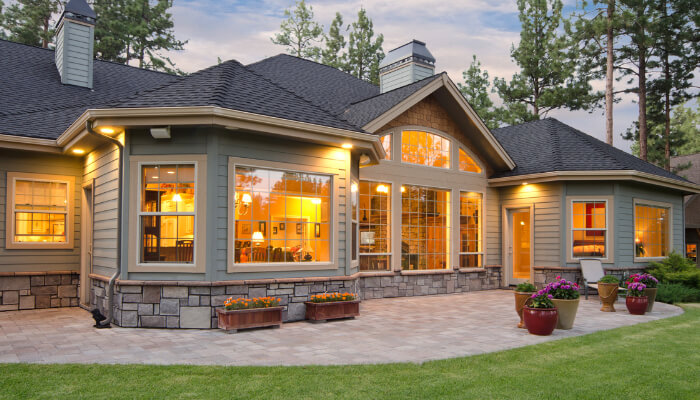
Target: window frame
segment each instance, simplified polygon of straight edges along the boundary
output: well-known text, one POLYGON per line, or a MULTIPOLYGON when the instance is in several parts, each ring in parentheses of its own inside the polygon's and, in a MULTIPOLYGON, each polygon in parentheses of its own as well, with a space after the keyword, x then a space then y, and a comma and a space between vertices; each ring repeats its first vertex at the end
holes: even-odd
POLYGON ((477 267, 464 267, 467 268, 483 268, 486 262, 485 257, 486 257, 485 222, 486 216, 484 211, 485 209, 485 198, 486 196, 484 191, 470 190, 460 189, 458 193, 457 192, 459 203, 455 212, 459 222, 457 232, 456 230, 457 242, 457 259, 455 264, 457 268, 462 268, 460 265, 460 255, 481 255, 481 266, 477 267), (481 249, 481 252, 461 252, 461 193, 477 193, 481 195, 481 212, 479 220, 480 224, 479 228, 481 249))
POLYGON ((475 155, 470 150, 463 146, 459 145, 457 148, 457 155, 456 170, 461 173, 465 173, 475 175, 484 175, 485 168, 475 155), (467 156, 471 158, 474 162, 481 170, 480 172, 474 172, 462 170, 460 167, 460 151, 463 151, 467 156))
MULTIPOLYGON (((358 237, 358 271, 364 274, 381 273, 390 272, 394 270, 394 235, 395 235, 393 222, 394 218, 394 187, 396 184, 390 180, 370 179, 360 179, 359 183, 365 182, 387 184, 391 185, 388 193, 390 210, 388 214, 390 240, 387 242, 391 251, 387 253, 363 253, 359 251, 360 238, 358 237), (389 256, 388 268, 384 270, 360 270, 361 261, 359 263, 361 256, 375 256, 373 255, 385 256, 389 256)), ((360 234, 359 223, 359 215, 360 209, 358 200, 358 236, 360 234)), ((399 184, 399 190, 402 185, 399 184)), ((358 194, 360 193, 358 186, 358 194)), ((400 227, 399 229, 399 235, 400 233, 400 227)))
POLYGON ((381 142, 383 148, 384 144, 382 140, 383 138, 388 136, 389 138, 389 152, 386 157, 381 161, 393 161, 395 156, 394 153, 394 131, 389 131, 387 132, 379 135, 380 141, 381 142))
MULTIPOLYGON (((75 228, 74 224, 75 204, 75 177, 66 175, 55 175, 35 173, 17 172, 8 172, 6 182, 6 240, 5 249, 72 249, 74 246, 75 228), (15 202, 16 180, 67 183, 67 203, 65 225, 65 234, 66 238, 65 242, 14 242, 16 218, 15 202)), ((47 212, 50 213, 60 214, 63 212, 47 212)))
POLYGON ((673 249, 673 207, 671 203, 661 202, 637 198, 633 198, 633 202, 632 225, 633 229, 632 246, 633 262, 642 262, 659 261, 667 258, 663 256, 659 257, 637 257, 636 252, 634 238, 636 234, 636 218, 637 220, 636 209, 637 205, 658 208, 663 208, 667 209, 669 219, 668 222, 668 232, 666 240, 666 251, 668 255, 673 249))
POLYGON ((614 238, 615 234, 614 225, 614 196, 566 196, 566 236, 567 240, 566 249, 566 257, 567 263, 579 263, 579 259, 592 258, 598 259, 603 263, 614 263, 614 253, 615 255, 614 238), (603 258, 592 257, 588 256, 584 257, 573 257, 573 202, 606 202, 606 239, 605 246, 607 255, 603 258))
MULTIPOLYGON (((128 272, 161 272, 202 273, 206 272, 206 239, 207 167, 207 156, 199 153, 194 155, 168 155, 130 156, 130 177, 129 214, 129 221, 137 221, 129 225, 129 237, 134 239, 129 240, 129 253, 128 272), (141 207, 142 185, 141 169, 144 166, 161 164, 194 164, 195 171, 194 176, 194 185, 195 195, 193 263, 179 263, 165 262, 161 263, 141 262, 140 257, 142 245, 141 228, 141 207)), ((146 215, 152 215, 146 211, 146 215)))
MULTIPOLYGON (((399 157, 398 161, 402 164, 421 167, 430 168, 442 171, 449 171, 454 169, 455 164, 453 150, 455 147, 456 140, 449 135, 427 127, 410 125, 401 127, 398 130, 400 137, 397 144, 399 157), (405 131, 415 131, 422 132, 439 137, 448 141, 450 148, 447 153, 449 157, 447 167, 440 167, 429 165, 404 161, 403 156, 404 155, 403 148, 403 139, 405 131)), ((392 153, 392 157, 395 159, 396 155, 392 153)), ((392 138, 392 140, 396 134, 396 130, 392 138)))
MULTIPOLYGON (((332 270, 338 268, 338 247, 336 243, 339 217, 338 213, 340 198, 339 174, 337 169, 279 162, 233 157, 228 158, 228 189, 227 206, 228 210, 227 261, 227 273, 248 272, 263 272, 321 270, 332 270), (275 263, 235 263, 235 236, 235 211, 233 205, 235 197, 235 170, 236 166, 315 174, 329 176, 331 180, 330 210, 329 255, 330 261, 313 262, 275 263)), ((346 226, 346 231, 352 231, 352 226, 346 226)), ((346 244, 346 248, 350 249, 350 245, 346 244)), ((351 181, 349 175, 346 181, 351 181)), ((351 208, 350 202, 346 205, 351 208)))

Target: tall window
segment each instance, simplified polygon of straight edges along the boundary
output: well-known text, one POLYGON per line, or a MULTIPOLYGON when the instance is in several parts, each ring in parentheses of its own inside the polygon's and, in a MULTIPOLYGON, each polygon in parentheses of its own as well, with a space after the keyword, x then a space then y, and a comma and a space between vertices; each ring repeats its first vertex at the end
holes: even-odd
POLYGON ((430 133, 421 131, 402 131, 402 152, 401 156, 403 162, 443 168, 450 168, 450 143, 449 139, 430 133))
POLYGON ((572 254, 574 258, 592 257, 599 258, 605 258, 608 256, 607 251, 607 201, 573 201, 572 208, 572 254))
POLYGON ((352 225, 352 240, 351 261, 357 261, 358 257, 358 239, 359 233, 358 231, 359 227, 358 220, 359 186, 358 181, 352 178, 351 189, 351 209, 352 217, 351 215, 352 225))
POLYGON ((482 222, 483 218, 482 209, 482 194, 471 192, 460 192, 460 250, 459 254, 460 260, 460 268, 475 267, 481 267, 483 255, 482 244, 482 222))
MULTIPOLYGON (((69 181, 31 179, 19 178, 7 179, 13 185, 12 193, 14 193, 12 215, 14 221, 13 238, 14 243, 44 243, 48 244, 55 243, 66 243, 68 239, 66 229, 69 211, 69 181)), ((10 178, 11 173, 7 173, 10 178)))
POLYGON ((364 271, 387 270, 391 269, 391 183, 360 181, 360 270, 364 271))
POLYGON ((195 164, 158 164, 154 165, 141 165, 141 182, 142 186, 139 216, 141 231, 141 241, 140 262, 145 263, 163 263, 192 264, 194 259, 195 225, 196 204, 195 199, 196 184, 195 179, 195 164))
POLYGON ((469 156, 464 150, 460 148, 459 151, 459 167, 460 171, 479 173, 481 173, 482 170, 472 157, 469 156))
POLYGON ((234 200, 235 214, 235 263, 283 263, 330 262, 330 239, 332 200, 332 181, 331 176, 299 172, 235 166, 234 200))
POLYGON ((391 152, 392 138, 392 134, 386 134, 388 135, 384 135, 380 138, 382 146, 386 154, 386 160, 391 160, 391 152))
POLYGON ((669 219, 670 215, 669 208, 639 204, 635 204, 635 257, 664 257, 668 255, 669 249, 669 219))
POLYGON ((402 187, 402 222, 401 231, 402 235, 401 254, 401 261, 402 269, 407 270, 444 269, 449 267, 449 234, 450 230, 449 205, 450 191, 408 185, 402 187))

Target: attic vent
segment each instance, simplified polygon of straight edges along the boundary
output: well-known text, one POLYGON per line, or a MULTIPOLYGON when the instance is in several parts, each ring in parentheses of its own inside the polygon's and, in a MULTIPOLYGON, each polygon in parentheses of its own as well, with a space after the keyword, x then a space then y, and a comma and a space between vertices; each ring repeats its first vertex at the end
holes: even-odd
POLYGON ((435 67, 435 59, 426 47, 425 43, 414 39, 413 41, 389 51, 387 55, 380 64, 380 91, 382 93, 410 84, 428 77, 434 75, 435 67))

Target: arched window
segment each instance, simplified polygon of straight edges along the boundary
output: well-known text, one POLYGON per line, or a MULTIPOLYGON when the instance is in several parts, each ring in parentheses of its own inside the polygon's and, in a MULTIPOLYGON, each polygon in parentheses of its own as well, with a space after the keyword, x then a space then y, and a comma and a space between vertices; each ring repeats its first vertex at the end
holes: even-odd
POLYGON ((423 131, 410 131, 402 131, 402 139, 401 158, 403 162, 443 168, 450 168, 450 143, 449 139, 423 131))
POLYGON ((477 173, 481 173, 482 171, 481 167, 476 163, 472 157, 467 154, 464 150, 460 148, 459 151, 459 170, 461 171, 477 173))

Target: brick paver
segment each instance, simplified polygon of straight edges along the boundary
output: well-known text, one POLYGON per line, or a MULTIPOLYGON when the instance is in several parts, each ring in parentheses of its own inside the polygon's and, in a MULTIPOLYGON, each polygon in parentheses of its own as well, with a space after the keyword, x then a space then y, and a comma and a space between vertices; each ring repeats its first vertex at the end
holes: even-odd
POLYGON ((617 302, 617 313, 602 313, 597 300, 581 301, 574 329, 568 331, 556 330, 551 337, 530 336, 526 330, 516 328, 517 318, 511 291, 496 290, 450 295, 385 299, 364 301, 361 306, 361 316, 353 320, 343 320, 320 324, 298 322, 285 324, 279 329, 264 328, 228 334, 218 330, 180 330, 117 328, 97 330, 92 327, 93 322, 88 312, 77 308, 0 312, 0 362, 65 363, 217 364, 222 365, 286 365, 418 362, 497 351, 659 319, 681 314, 681 308, 660 303, 655 304, 653 313, 642 316, 629 315, 623 303, 617 302))

